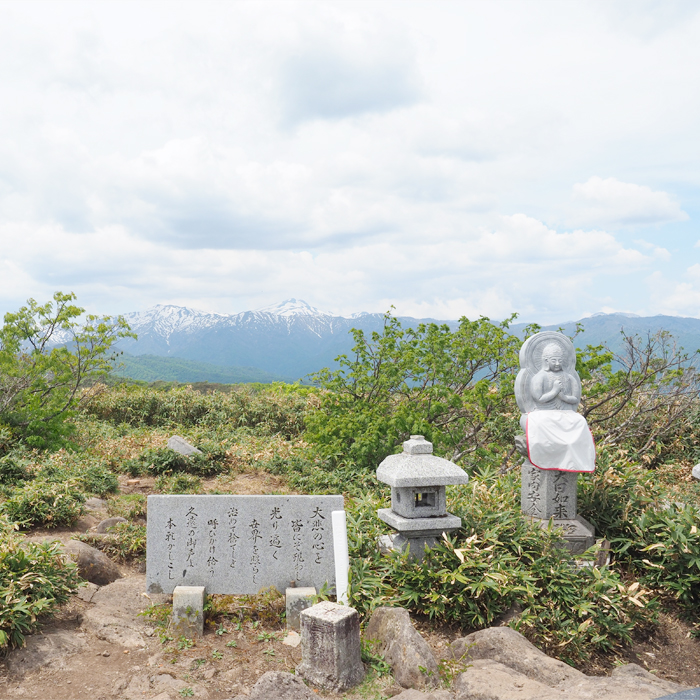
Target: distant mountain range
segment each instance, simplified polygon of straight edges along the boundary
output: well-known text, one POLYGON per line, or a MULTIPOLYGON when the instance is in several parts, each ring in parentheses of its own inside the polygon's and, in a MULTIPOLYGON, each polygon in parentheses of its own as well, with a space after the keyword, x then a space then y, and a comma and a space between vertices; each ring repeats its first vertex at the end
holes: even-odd
MULTIPOLYGON (((125 314, 126 320, 138 335, 138 342, 128 338, 118 345, 125 353, 119 374, 148 381, 163 379, 183 382, 202 381, 229 383, 256 381, 295 380, 333 364, 337 355, 351 353, 353 341, 350 331, 354 327, 369 333, 383 329, 384 315, 376 313, 359 313, 348 317, 332 315, 315 308, 301 300, 290 299, 279 304, 233 315, 207 313, 174 305, 157 305, 145 311, 125 314)), ((663 329, 671 332, 688 352, 700 348, 700 319, 665 316, 641 317, 624 314, 598 314, 581 320, 585 330, 576 340, 578 347, 605 342, 614 348, 620 346, 620 330, 642 334, 663 329)), ((433 322, 456 327, 459 322, 398 317, 404 327, 433 322)), ((542 327, 546 330, 556 330, 560 327, 568 334, 574 334, 576 321, 542 327)), ((511 332, 522 335, 526 324, 512 324, 511 332)))

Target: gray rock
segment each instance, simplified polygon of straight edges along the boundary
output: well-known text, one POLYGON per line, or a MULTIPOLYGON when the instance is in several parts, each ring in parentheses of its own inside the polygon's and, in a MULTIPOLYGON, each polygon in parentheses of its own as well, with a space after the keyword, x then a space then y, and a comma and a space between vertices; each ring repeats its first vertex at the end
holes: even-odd
POLYGON ((197 448, 193 446, 180 436, 175 435, 168 440, 167 446, 168 448, 185 456, 189 456, 193 454, 202 454, 202 452, 197 448))
POLYGON ((75 540, 71 540, 64 546, 64 551, 76 561, 79 575, 86 580, 101 586, 108 585, 122 576, 119 567, 100 551, 82 542, 75 540))
POLYGON ((397 683, 406 688, 420 688, 437 685, 439 680, 437 663, 428 645, 411 623, 409 613, 401 608, 382 607, 375 610, 365 629, 365 640, 376 640, 380 643, 379 650, 392 669, 397 683), (420 672, 419 667, 425 668, 427 673, 420 672))
POLYGON ((82 627, 93 634, 99 639, 129 648, 143 647, 143 633, 150 629, 144 619, 138 615, 152 603, 162 602, 159 597, 151 596, 151 600, 145 596, 145 576, 133 576, 132 577, 120 579, 96 592, 92 601, 94 606, 84 612, 82 627))
POLYGON ((8 671, 13 675, 20 675, 58 661, 80 651, 87 643, 87 635, 70 630, 57 630, 42 634, 38 633, 27 637, 25 646, 10 652, 5 661, 8 671))
POLYGON ((393 697, 393 700, 454 700, 454 694, 447 690, 421 691, 414 689, 409 689, 393 697))
POLYGON ((102 534, 107 533, 109 529, 113 527, 119 523, 124 523, 128 522, 125 518, 121 517, 111 517, 101 521, 96 528, 96 532, 102 534))
POLYGON ((232 700, 318 700, 319 696, 308 688, 301 679, 287 672, 279 671, 268 671, 256 683, 251 690, 249 695, 238 695, 232 700))
POLYGON ((107 506, 106 501, 100 498, 92 497, 87 499, 85 503, 85 507, 89 510, 95 511, 106 510, 107 506))
POLYGON ((454 684, 454 689, 456 693, 456 700, 512 700, 516 698, 520 700, 573 700, 573 695, 568 692, 554 688, 534 680, 501 663, 484 658, 475 660, 469 668, 458 676, 454 684))
POLYGON ((88 582, 86 582, 86 585, 78 589, 76 596, 77 597, 85 602, 91 602, 95 594, 99 589, 99 585, 88 582))
POLYGON ((700 479, 700 464, 698 464, 693 467, 692 472, 692 476, 697 479, 700 479))
POLYGON ((562 682, 573 682, 585 677, 583 673, 558 660, 550 658, 538 649, 519 633, 508 627, 491 627, 471 634, 466 637, 454 641, 449 648, 451 655, 456 659, 463 659, 469 662, 478 659, 488 659, 499 662, 536 681, 554 686, 562 682))
POLYGON ((691 689, 678 693, 674 693, 673 695, 667 695, 657 699, 658 700, 700 700, 700 687, 695 688, 691 689))
POLYGON ((456 658, 464 657, 470 665, 455 681, 456 700, 571 700, 650 700, 663 694, 682 690, 681 686, 659 679, 638 666, 631 664, 615 669, 610 677, 590 677, 542 653, 516 632, 507 628, 491 628, 470 635, 453 643, 449 649, 456 658))

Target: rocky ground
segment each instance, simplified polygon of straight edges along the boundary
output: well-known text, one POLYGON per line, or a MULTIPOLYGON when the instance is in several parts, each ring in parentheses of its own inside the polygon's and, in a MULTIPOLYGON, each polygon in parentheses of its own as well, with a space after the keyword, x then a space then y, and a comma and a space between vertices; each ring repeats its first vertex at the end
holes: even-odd
MULTIPOLYGON (((208 627, 204 637, 192 644, 182 640, 162 640, 164 630, 140 613, 168 598, 146 597, 143 565, 114 565, 120 577, 106 585, 87 584, 40 633, 30 636, 24 649, 15 650, 0 662, 0 697, 9 700, 17 698, 49 698, 53 700, 147 700, 175 700, 182 697, 222 699, 238 696, 271 700, 315 697, 378 698, 395 696, 401 700, 531 699, 536 700, 594 698, 617 700, 655 698, 688 687, 700 686, 700 642, 688 636, 689 629, 672 617, 663 617, 660 626, 628 651, 628 660, 634 663, 610 669, 601 658, 586 669, 588 675, 544 655, 509 628, 491 628, 464 638, 460 630, 436 629, 426 622, 409 623, 407 614, 392 624, 373 621, 369 626, 394 674, 380 677, 371 671, 365 684, 342 696, 311 691, 287 675, 301 661, 301 649, 294 635, 288 636, 279 618, 253 619, 247 617, 208 627), (435 672, 419 673, 419 665, 435 672)), ((95 527, 107 515, 96 498, 89 515, 76 525, 77 532, 95 527)), ((30 539, 57 538, 67 543, 76 531, 32 532, 30 539)))

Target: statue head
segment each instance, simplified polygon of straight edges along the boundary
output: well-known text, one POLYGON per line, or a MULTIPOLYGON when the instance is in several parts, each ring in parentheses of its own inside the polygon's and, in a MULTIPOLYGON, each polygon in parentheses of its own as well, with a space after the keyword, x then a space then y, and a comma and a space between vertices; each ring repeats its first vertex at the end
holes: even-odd
POLYGON ((563 349, 560 344, 553 342, 546 345, 542 353, 542 361, 543 369, 551 371, 562 371, 562 361, 564 353, 563 349))

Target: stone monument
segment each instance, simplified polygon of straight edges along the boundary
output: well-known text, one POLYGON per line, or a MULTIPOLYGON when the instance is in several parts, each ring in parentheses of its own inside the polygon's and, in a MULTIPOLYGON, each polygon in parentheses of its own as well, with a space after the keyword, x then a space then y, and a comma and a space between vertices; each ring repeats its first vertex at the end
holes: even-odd
POLYGON ((377 510, 378 517, 399 532, 382 536, 379 542, 380 549, 385 552, 395 549, 402 550, 409 549, 411 558, 421 559, 427 547, 432 547, 443 532, 450 532, 461 527, 461 519, 446 510, 446 485, 468 483, 469 477, 460 467, 449 461, 431 454, 434 446, 421 435, 411 435, 409 440, 403 443, 404 450, 401 454, 387 456, 377 469, 377 479, 391 486, 392 508, 377 510))
POLYGON ((321 588, 325 584, 335 587, 335 549, 331 522, 333 511, 342 511, 344 507, 342 495, 277 496, 259 495, 155 495, 148 497, 147 552, 147 589, 149 593, 172 593, 177 586, 205 587, 207 594, 255 594, 262 588, 274 586, 282 593, 289 586, 321 588))
POLYGON ((520 350, 520 370, 515 383, 516 400, 522 413, 520 421, 524 434, 515 437, 516 448, 524 458, 522 466, 521 499, 522 511, 545 527, 552 521, 564 531, 563 539, 566 547, 574 553, 581 553, 595 544, 594 527, 577 513, 577 481, 579 472, 593 472, 595 467, 595 449, 591 433, 584 418, 576 412, 581 396, 581 382, 576 370, 576 351, 570 339, 559 332, 543 331, 527 339, 520 350))

